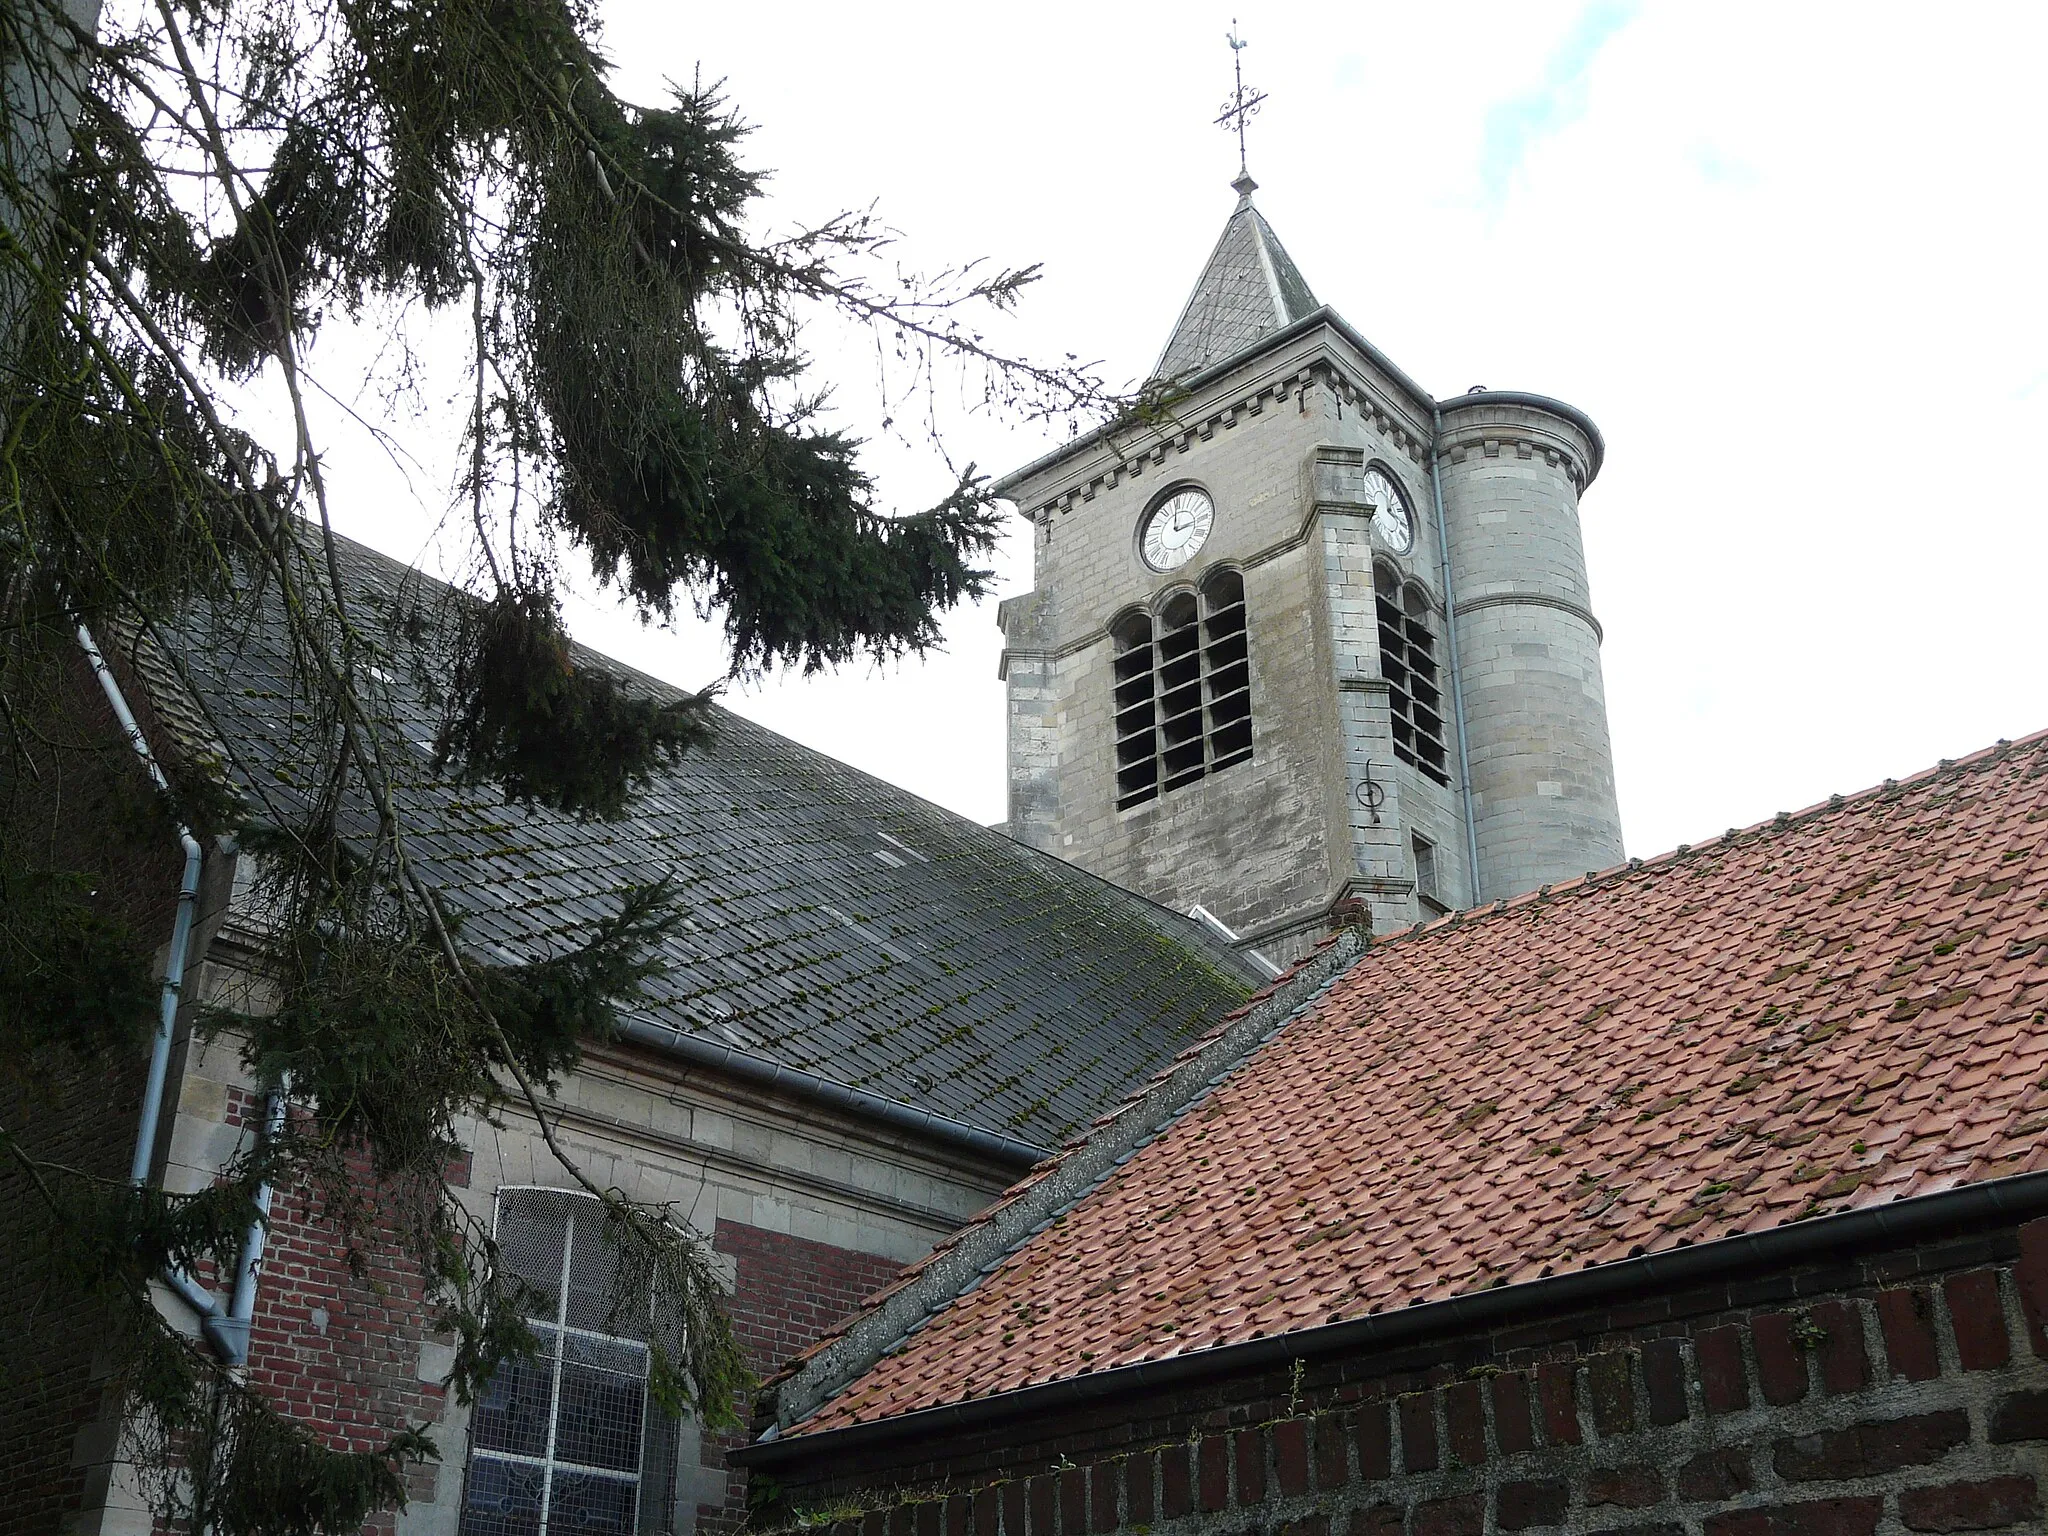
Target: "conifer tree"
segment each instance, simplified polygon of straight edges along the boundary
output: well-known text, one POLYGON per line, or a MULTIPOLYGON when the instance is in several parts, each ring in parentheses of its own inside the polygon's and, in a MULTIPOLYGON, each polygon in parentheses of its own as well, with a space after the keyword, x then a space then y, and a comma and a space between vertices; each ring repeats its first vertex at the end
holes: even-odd
MULTIPOLYGON (((1077 417, 1105 404, 1094 378, 997 355, 974 328, 977 311, 1008 308, 1035 272, 967 267, 920 281, 886 269, 890 235, 869 216, 842 216, 772 241, 750 227, 762 177, 739 157, 743 126, 715 88, 680 88, 658 107, 628 104, 609 85, 591 0, 77 0, 0 0, 0 470, 0 1085, 0 1177, 46 1209, 48 1283, 104 1310, 110 1361, 140 1447, 162 1468, 163 1515, 217 1532, 342 1531, 403 1500, 404 1470, 436 1447, 402 1423, 371 1453, 330 1449, 164 1324, 149 1299, 150 1278, 209 1261, 226 1273, 264 1182, 304 1181, 343 1230, 367 1245, 396 1202, 405 1249, 459 1345, 451 1389, 472 1399, 506 1356, 530 1347, 517 1292, 446 1182, 462 1123, 515 1106, 549 1127, 544 1096, 653 972, 653 945, 678 917, 666 886, 638 889, 577 942, 515 966, 480 961, 411 857, 396 709, 433 706, 436 770, 557 813, 615 818, 647 777, 703 739, 703 700, 653 699, 571 653, 560 578, 579 564, 657 621, 692 603, 723 612, 733 668, 819 667, 925 650, 945 609, 986 591, 995 509, 971 467, 936 506, 893 515, 808 385, 799 328, 810 312, 840 312, 873 327, 906 389, 958 367, 986 405, 1077 417), (259 857, 273 929, 274 1000, 212 1021, 292 1109, 206 1193, 182 1197, 73 1169, 40 1148, 36 1095, 148 1049, 158 935, 133 932, 100 901, 94 849, 49 838, 50 784, 69 759, 107 747, 74 728, 79 625, 141 670, 183 679, 203 737, 207 706, 186 641, 256 622, 285 635, 292 712, 317 752, 290 785, 159 737, 171 787, 140 802, 113 842, 187 825, 259 857), (459 451, 471 581, 453 600, 378 610, 347 579, 310 398, 358 391, 318 371, 322 324, 388 325, 412 310, 459 318, 467 332, 467 432, 459 451), (289 435, 268 442, 235 407, 257 398, 279 402, 289 435)), ((696 1243, 665 1214, 598 1187, 558 1148, 565 1176, 604 1201, 612 1238, 673 1319, 651 1386, 668 1407, 727 1423, 746 1376, 696 1243)))

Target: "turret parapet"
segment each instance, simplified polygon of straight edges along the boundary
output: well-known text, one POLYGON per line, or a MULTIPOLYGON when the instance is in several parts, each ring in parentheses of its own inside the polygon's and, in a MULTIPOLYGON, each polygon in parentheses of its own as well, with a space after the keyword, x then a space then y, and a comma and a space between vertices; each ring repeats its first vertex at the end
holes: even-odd
POLYGON ((1535 454, 1571 456, 1575 486, 1582 493, 1598 474, 1604 460, 1604 440, 1595 423, 1583 411, 1560 401, 1531 392, 1479 390, 1436 402, 1444 420, 1440 451, 1455 463, 1470 451, 1511 446, 1521 458, 1535 454))

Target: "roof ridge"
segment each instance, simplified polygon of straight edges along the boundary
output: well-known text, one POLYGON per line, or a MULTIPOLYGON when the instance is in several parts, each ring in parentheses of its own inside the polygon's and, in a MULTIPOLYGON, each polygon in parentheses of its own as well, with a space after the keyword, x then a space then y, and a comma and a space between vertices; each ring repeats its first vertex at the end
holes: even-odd
POLYGON ((1024 1244, 1103 1183, 1141 1147, 1174 1124, 1316 1001, 1367 949, 1356 929, 1321 940, 1316 949, 1179 1054, 1168 1067, 1011 1186, 923 1258, 909 1265, 842 1323, 813 1342, 763 1383, 775 1417, 763 1435, 769 1439, 809 1417, 932 1318, 975 1288, 1024 1244))
POLYGON ((1772 817, 1644 858, 1639 857, 1468 908, 1455 910, 1372 937, 1374 949, 1395 942, 1409 943, 1560 897, 1580 895, 1627 876, 1661 872, 1753 835, 1779 835, 1827 815, 1861 809, 1873 801, 1978 769, 2015 752, 2048 748, 2048 726, 2016 738, 2004 738, 1956 759, 1942 759, 1932 767, 1847 794, 1837 793, 1794 812, 1776 812, 1772 817))

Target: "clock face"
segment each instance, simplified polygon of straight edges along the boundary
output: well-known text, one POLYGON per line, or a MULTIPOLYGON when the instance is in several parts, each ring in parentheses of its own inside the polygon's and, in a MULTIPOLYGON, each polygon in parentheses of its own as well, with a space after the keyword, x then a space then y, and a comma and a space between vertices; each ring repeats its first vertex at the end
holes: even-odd
POLYGON ((1199 551, 1210 531, 1214 516, 1213 502, 1199 489, 1185 488, 1172 494, 1148 515, 1142 529, 1141 548, 1144 559, 1154 570, 1167 571, 1183 565, 1199 551))
POLYGON ((1393 552, 1404 555, 1411 550, 1414 540, 1414 524, 1405 496, 1387 473, 1378 467, 1367 470, 1363 480, 1363 497, 1374 508, 1371 518, 1372 529, 1393 552))

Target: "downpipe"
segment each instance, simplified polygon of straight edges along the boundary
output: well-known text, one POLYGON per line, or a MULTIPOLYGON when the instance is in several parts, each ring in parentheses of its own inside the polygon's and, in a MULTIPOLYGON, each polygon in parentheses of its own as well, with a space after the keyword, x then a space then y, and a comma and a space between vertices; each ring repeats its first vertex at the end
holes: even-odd
MULTIPOLYGON (((147 1185, 160 1130, 170 1057, 195 918, 204 852, 192 830, 180 822, 175 829, 184 858, 176 911, 160 995, 159 1022, 152 1048, 129 1175, 131 1187, 147 1185)), ((215 1295, 179 1269, 167 1269, 162 1277, 166 1285, 198 1314, 201 1330, 218 1357, 232 1366, 246 1362, 256 1283, 272 1195, 267 1180, 256 1191, 257 1218, 244 1235, 230 1306, 224 1311, 215 1295)), ((168 796, 169 784, 119 684, 86 624, 77 624, 76 637, 121 728, 155 787, 168 796)), ((286 1099, 276 1089, 267 1098, 263 1132, 267 1140, 281 1127, 286 1099)))
POLYGON ((1430 458, 1430 470, 1446 617, 1447 652, 1457 737, 1462 807, 1468 853, 1468 906, 1475 907, 1480 904, 1478 847, 1467 738, 1466 715, 1459 650, 1455 591, 1440 468, 1442 429, 1441 404, 1432 403, 1433 429, 1430 458))

